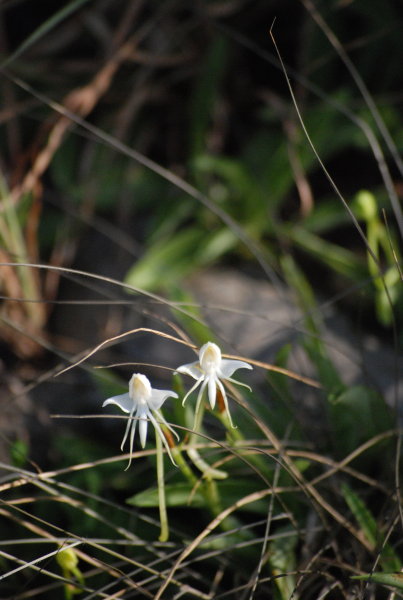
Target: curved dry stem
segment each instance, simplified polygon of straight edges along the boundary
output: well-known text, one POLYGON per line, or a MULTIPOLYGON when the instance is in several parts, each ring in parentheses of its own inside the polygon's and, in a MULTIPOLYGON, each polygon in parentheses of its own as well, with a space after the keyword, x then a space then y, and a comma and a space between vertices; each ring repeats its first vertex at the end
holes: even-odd
POLYGON ((189 347, 195 348, 195 346, 186 341, 160 331, 148 328, 140 327, 125 332, 116 336, 111 337, 97 345, 93 350, 88 353, 83 357, 71 365, 60 371, 56 376, 60 375, 79 365, 109 344, 113 342, 119 341, 127 336, 142 332, 151 333, 164 338, 189 347))
POLYGON ((274 493, 279 494, 286 491, 290 488, 278 487, 279 488, 267 489, 252 493, 243 498, 224 510, 212 520, 206 528, 188 545, 175 562, 165 580, 154 597, 154 600, 159 600, 168 586, 172 581, 173 576, 184 561, 202 542, 206 537, 224 521, 224 519, 240 508, 257 501, 274 493))
MULTIPOLYGON (((343 205, 350 217, 357 231, 363 242, 368 253, 376 266, 390 307, 393 320, 393 327, 395 339, 397 339, 397 334, 393 306, 388 287, 385 281, 383 270, 380 261, 371 247, 366 237, 364 232, 357 219, 322 160, 316 148, 306 127, 303 119, 289 78, 281 55, 273 34, 272 29, 270 29, 270 35, 273 43, 281 66, 283 71, 295 110, 302 129, 307 140, 323 172, 337 196, 343 205)), ((399 205, 398 212, 395 212, 402 239, 403 237, 403 217, 399 205)))
MULTIPOLYGON (((380 113, 372 97, 361 76, 341 44, 339 40, 329 26, 324 20, 314 5, 311 0, 300 0, 317 24, 322 30, 351 75, 371 113, 402 177, 403 175, 403 161, 380 113)), ((403 214, 396 191, 391 178, 382 154, 383 161, 382 170, 383 174, 387 176, 387 187, 391 203, 400 232, 403 239, 403 214)))
POLYGON ((279 50, 272 31, 270 29, 270 35, 279 59, 295 109, 300 123, 305 136, 321 168, 327 179, 348 213, 353 222, 355 227, 359 234, 367 250, 374 262, 378 267, 380 276, 382 276, 382 269, 378 259, 369 245, 364 232, 358 221, 344 197, 320 157, 306 127, 300 111, 298 105, 292 86, 279 50))
POLYGON ((319 493, 317 489, 309 482, 304 477, 292 460, 286 449, 282 443, 274 433, 238 396, 238 401, 249 414, 259 428, 271 444, 278 455, 278 460, 281 461, 283 466, 305 494, 309 498, 313 501, 316 506, 318 511, 325 511, 319 513, 323 520, 325 527, 328 528, 325 518, 326 513, 350 533, 369 551, 373 551, 373 546, 366 538, 361 531, 357 529, 319 493))
MULTIPOLYGON (((156 578, 164 580, 166 576, 156 569, 147 564, 137 561, 123 553, 113 550, 102 544, 82 538, 38 517, 29 513, 17 506, 12 506, 13 510, 23 516, 23 519, 19 519, 8 511, 0 508, 0 514, 20 523, 29 530, 42 537, 47 538, 53 537, 47 530, 36 524, 36 522, 60 532, 79 543, 85 543, 115 559, 127 563, 156 578), (34 521, 32 524, 29 519, 34 521)), ((78 557, 91 565, 101 569, 116 579, 120 579, 122 575, 121 572, 109 566, 106 562, 93 557, 77 549, 77 553, 78 557)), ((187 586, 189 593, 203 600, 209 600, 209 596, 190 586, 187 586)), ((130 576, 125 576, 125 583, 134 590, 138 590, 139 586, 130 576)), ((171 578, 170 582, 177 586, 178 588, 182 588, 182 583, 171 578)), ((0 504, 5 505, 7 504, 0 500, 0 504)))
POLYGON ((236 355, 223 354, 223 357, 237 360, 246 361, 251 364, 262 368, 266 370, 276 372, 287 376, 298 381, 315 388, 321 389, 322 387, 320 383, 308 377, 303 376, 295 373, 294 372, 284 368, 264 362, 236 355))
POLYGON ((62 116, 67 118, 95 136, 95 137, 109 145, 124 155, 133 159, 140 164, 158 175, 203 205, 220 219, 238 238, 246 247, 256 259, 264 272, 269 278, 280 294, 280 282, 275 272, 266 261, 263 253, 252 239, 239 224, 230 217, 228 213, 189 183, 173 172, 163 167, 138 151, 131 148, 116 138, 87 121, 68 108, 38 92, 30 85, 3 69, 0 69, 1 73, 15 84, 62 116))
MULTIPOLYGON (((328 95, 320 88, 314 84, 306 77, 278 58, 277 61, 271 54, 243 35, 227 27, 223 24, 215 24, 218 28, 223 30, 228 36, 233 38, 240 44, 252 51, 258 56, 272 65, 277 68, 287 72, 292 79, 300 84, 317 97, 332 106, 358 127, 364 135, 370 147, 376 161, 381 176, 390 199, 396 196, 395 186, 381 146, 374 132, 369 124, 362 118, 333 97, 328 95)), ((390 150, 395 162, 400 162, 400 169, 402 164, 401 158, 394 148, 394 143, 386 129, 386 135, 391 142, 390 150)), ((391 200, 391 205, 395 202, 391 200)))

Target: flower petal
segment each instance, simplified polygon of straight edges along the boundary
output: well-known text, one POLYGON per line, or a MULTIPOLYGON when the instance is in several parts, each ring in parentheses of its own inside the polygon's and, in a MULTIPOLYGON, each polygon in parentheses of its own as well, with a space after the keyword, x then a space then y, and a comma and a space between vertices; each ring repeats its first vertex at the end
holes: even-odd
POLYGON ((210 374, 214 372, 219 370, 221 363, 222 359, 221 350, 216 344, 211 342, 208 342, 200 348, 199 355, 199 360, 201 368, 206 374, 210 374))
POLYGON ((144 448, 146 443, 148 425, 148 421, 147 419, 148 415, 148 411, 141 411, 141 414, 138 413, 139 421, 139 432, 141 447, 144 448))
POLYGON ((208 396, 211 408, 214 409, 216 401, 216 381, 214 377, 210 376, 208 379, 208 396))
POLYGON ((133 410, 130 414, 129 418, 127 419, 127 423, 124 436, 122 441, 121 444, 121 450, 122 452, 130 429, 131 427, 132 429, 132 435, 134 436, 135 431, 137 422, 132 420, 133 412, 133 410))
POLYGON ((178 398, 178 395, 174 392, 170 390, 164 390, 152 389, 151 396, 147 401, 149 408, 153 410, 158 410, 162 405, 167 398, 170 397, 178 398))
POLYGON ((230 382, 241 386, 246 388, 247 389, 251 392, 252 390, 252 388, 248 385, 244 383, 234 379, 230 377, 227 377, 226 380, 230 382))
POLYGON ((150 382, 146 376, 139 373, 134 373, 131 378, 129 382, 129 394, 134 401, 139 398, 143 398, 147 399, 151 396, 152 388, 150 382))
POLYGON ((229 378, 237 370, 243 368, 250 369, 254 369, 251 365, 245 362, 237 360, 233 360, 223 359, 221 363, 220 370, 217 374, 218 374, 220 378, 229 378))
POLYGON ((229 408, 228 401, 225 389, 223 385, 220 380, 217 380, 217 384, 221 392, 224 404, 228 417, 230 424, 232 428, 236 428, 234 424, 233 423, 229 408))
MULTIPOLYGON (((137 421, 131 421, 130 419, 129 424, 131 424, 130 436, 129 449, 130 447, 129 461, 125 471, 128 470, 131 464, 132 459, 133 455, 133 447, 137 421)), ((123 441, 122 445, 122 447, 124 443, 123 441)))
MULTIPOLYGON (((204 375, 202 375, 190 389, 186 394, 183 399, 182 402, 182 406, 184 406, 187 399, 192 393, 195 389, 196 390, 199 385, 205 380, 204 375)), ((203 385, 201 389, 204 389, 203 385)))
POLYGON ((194 378, 195 379, 200 379, 200 378, 203 374, 203 372, 198 361, 195 362, 187 364, 181 366, 176 369, 176 372, 187 374, 194 378))
MULTIPOLYGON (((161 412, 155 412, 155 413, 154 417, 161 423, 170 430, 172 434, 176 437, 179 442, 180 439, 178 433, 176 432, 166 420, 162 414, 161 412)), ((151 413, 150 413, 151 415, 153 414, 151 413)))
POLYGON ((114 404, 118 406, 122 410, 127 413, 131 412, 133 408, 133 401, 130 397, 128 392, 124 394, 118 395, 110 398, 104 401, 102 408, 109 404, 114 404))
POLYGON ((198 393, 195 410, 194 413, 194 424, 193 428, 195 431, 198 430, 200 425, 199 420, 199 413, 203 395, 205 389, 207 385, 208 381, 206 378, 201 378, 194 387, 198 386, 200 381, 202 382, 198 393))
MULTIPOLYGON (((177 465, 174 460, 166 438, 160 426, 155 417, 150 411, 149 413, 149 417, 154 427, 156 435, 158 435, 166 449, 169 456, 174 466, 178 466, 177 465)), ((157 413, 157 417, 161 418, 161 415, 157 413)), ((169 426, 168 424, 168 428, 171 429, 169 426)))

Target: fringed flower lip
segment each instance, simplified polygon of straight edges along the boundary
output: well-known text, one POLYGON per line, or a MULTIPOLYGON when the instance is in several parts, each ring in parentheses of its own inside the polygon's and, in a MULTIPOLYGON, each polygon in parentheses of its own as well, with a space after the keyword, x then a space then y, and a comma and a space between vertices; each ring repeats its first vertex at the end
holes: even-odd
POLYGON ((185 396, 182 402, 183 406, 190 394, 200 386, 197 400, 195 413, 197 414, 199 408, 203 393, 206 387, 211 408, 214 409, 216 401, 217 389, 221 392, 226 410, 232 427, 233 425, 229 410, 227 397, 222 381, 228 381, 235 384, 243 386, 251 390, 249 386, 236 380, 231 377, 235 371, 242 368, 249 369, 254 369, 249 363, 238 360, 223 359, 220 348, 214 342, 208 342, 200 348, 198 361, 183 365, 176 369, 177 372, 187 374, 196 379, 196 383, 192 387, 185 396))
POLYGON ((179 396, 175 392, 168 390, 153 389, 147 377, 144 374, 134 373, 129 382, 129 392, 109 398, 103 402, 103 407, 112 404, 116 405, 123 411, 129 415, 124 436, 121 445, 122 452, 130 431, 130 439, 129 443, 130 453, 130 458, 126 471, 130 466, 132 459, 134 438, 138 421, 139 428, 140 442, 144 449, 147 436, 148 422, 150 421, 154 427, 156 433, 160 438, 166 449, 171 460, 175 465, 168 443, 160 425, 162 423, 179 439, 178 435, 167 422, 159 411, 159 410, 167 398, 172 397, 176 398, 179 396))

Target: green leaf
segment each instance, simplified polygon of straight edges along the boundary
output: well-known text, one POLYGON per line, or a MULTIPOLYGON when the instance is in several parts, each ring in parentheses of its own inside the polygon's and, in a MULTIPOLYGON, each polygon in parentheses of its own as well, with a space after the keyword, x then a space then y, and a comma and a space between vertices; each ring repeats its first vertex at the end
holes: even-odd
MULTIPOLYGON (((343 440, 342 449, 342 455, 346 455, 361 444, 380 433, 389 429, 393 426, 392 415, 382 396, 374 389, 360 385, 356 385, 348 388, 338 395, 330 397, 329 408, 330 419, 336 445, 338 445, 339 440, 343 440)), ((375 454, 379 455, 379 446, 377 446, 375 454)), ((385 447, 383 447, 383 458, 385 458, 385 447)), ((367 453, 364 457, 368 459, 371 455, 367 453)))
MULTIPOLYGON (((183 507, 198 508, 207 507, 206 499, 203 492, 205 489, 199 486, 195 491, 192 484, 185 482, 167 484, 165 487, 166 503, 168 507, 183 507)), ((249 493, 256 491, 256 482, 252 479, 246 479, 238 478, 235 480, 225 480, 219 482, 218 489, 221 497, 226 506, 232 505, 249 493)), ((129 498, 125 501, 129 504, 139 507, 155 508, 159 506, 158 501, 158 488, 151 488, 140 492, 129 498)), ((238 509, 260 514, 267 511, 267 502, 261 501, 257 501, 238 509)), ((203 486, 204 482, 200 485, 203 486)))
POLYGON ((357 576, 353 576, 352 579, 361 580, 368 580, 382 585, 395 587, 399 589, 403 589, 403 573, 395 572, 390 573, 376 573, 368 574, 357 576))
POLYGON ((29 452, 29 448, 26 442, 20 439, 16 439, 11 445, 10 450, 10 455, 12 464, 18 468, 22 468, 26 465, 28 458, 29 452))
POLYGON ((368 541, 375 547, 378 541, 378 530, 375 519, 359 496, 346 484, 342 484, 342 488, 341 488, 344 498, 350 509, 364 533, 368 541))
POLYGON ((321 202, 315 205, 314 210, 304 218, 302 225, 305 229, 314 234, 321 234, 340 226, 349 225, 351 222, 351 218, 338 200, 328 199, 321 199, 321 202))
POLYGON ((145 254, 128 272, 125 278, 125 282, 136 287, 144 290, 153 291, 175 284, 192 269, 194 262, 192 259, 196 248, 203 243, 202 238, 202 233, 194 227, 185 229, 169 239, 164 239, 154 244, 145 254))
MULTIPOLYGON (((275 225, 270 217, 280 209, 282 202, 295 183, 289 164, 288 150, 284 142, 284 132, 280 126, 277 117, 270 125, 270 135, 268 136, 266 131, 256 133, 245 147, 243 152, 242 161, 248 170, 250 179, 254 182, 253 187, 260 186, 262 199, 261 203, 265 210, 266 218, 261 220, 260 226, 263 231, 273 230, 275 225)), ((278 222, 276 219, 276 227, 278 222)))
MULTIPOLYGON (((267 379, 270 385, 273 396, 273 403, 264 402, 260 413, 266 422, 270 423, 271 427, 278 437, 290 436, 294 439, 301 439, 301 431, 300 426, 295 416, 294 404, 292 391, 290 385, 290 379, 282 374, 270 370, 267 374, 267 379)), ((287 342, 277 353, 274 360, 274 364, 279 367, 288 368, 288 360, 293 346, 287 342)))
POLYGON ((322 342, 321 333, 322 321, 316 303, 312 288, 308 280, 303 273, 290 254, 281 258, 282 269, 287 282, 293 290, 297 298, 298 303, 302 310, 305 314, 304 325, 309 333, 304 339, 304 347, 317 370, 319 378, 325 390, 329 395, 338 393, 345 388, 339 374, 328 355, 326 345, 322 342))
POLYGON ((125 282, 137 288, 149 291, 175 287, 182 279, 197 267, 204 266, 211 263, 234 246, 237 241, 233 233, 227 229, 222 229, 208 233, 197 227, 189 227, 177 233, 172 237, 161 240, 153 244, 144 255, 126 274, 125 282))
POLYGON ((353 252, 336 244, 329 242, 299 226, 294 226, 288 230, 289 238, 308 253, 338 273, 356 282, 368 276, 364 262, 353 252))
POLYGON ((402 564, 391 545, 387 543, 383 543, 384 535, 380 530, 374 517, 360 497, 346 484, 342 484, 341 490, 345 500, 368 541, 374 548, 379 548, 381 553, 380 558, 380 563, 385 571, 395 570, 401 570, 402 564))
MULTIPOLYGON (((196 490, 193 494, 192 486, 187 483, 176 483, 174 484, 166 484, 165 489, 166 505, 169 507, 196 507, 200 508, 205 506, 206 502, 204 497, 200 490, 196 490)), ((144 508, 159 507, 158 488, 151 488, 138 493, 126 500, 128 504, 144 508)))
POLYGON ((289 600, 291 597, 296 600, 295 588, 296 582, 295 575, 290 573, 295 572, 296 564, 295 550, 298 539, 298 537, 294 530, 290 528, 285 528, 276 532, 278 535, 269 545, 269 562, 272 572, 275 577, 275 582, 282 600, 289 600), (289 535, 280 535, 284 533, 289 535))
POLYGON ((238 242, 236 235, 228 228, 223 228, 206 238, 205 243, 200 246, 197 258, 199 264, 203 265, 210 264, 219 258, 235 246, 238 242))

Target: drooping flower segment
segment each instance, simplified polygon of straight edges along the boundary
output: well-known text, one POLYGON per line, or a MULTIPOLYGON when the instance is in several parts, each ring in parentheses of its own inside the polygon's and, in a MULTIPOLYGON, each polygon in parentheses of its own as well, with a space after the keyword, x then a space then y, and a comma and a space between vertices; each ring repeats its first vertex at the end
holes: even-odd
POLYGON ((228 415, 231 425, 233 426, 229 410, 227 397, 222 381, 228 381, 251 389, 247 385, 235 380, 230 376, 237 370, 242 368, 253 369, 251 365, 243 361, 226 359, 222 358, 221 349, 214 343, 208 342, 200 348, 198 361, 180 366, 176 371, 189 375, 197 381, 184 397, 182 404, 184 404, 191 393, 200 386, 196 405, 195 414, 197 415, 204 390, 207 388, 208 397, 212 410, 215 406, 217 393, 217 387, 222 395, 226 411, 228 415))
POLYGON ((145 375, 134 373, 129 382, 129 392, 109 398, 103 402, 103 407, 110 404, 115 404, 126 413, 129 413, 129 417, 121 446, 122 451, 130 431, 130 456, 129 463, 125 470, 129 468, 132 458, 134 438, 137 424, 139 421, 139 428, 140 442, 143 449, 145 447, 148 425, 149 420, 154 427, 156 433, 160 438, 166 449, 173 463, 175 464, 171 454, 169 446, 159 423, 161 422, 179 439, 177 434, 166 421, 159 411, 165 400, 170 397, 178 398, 177 394, 170 390, 165 390, 153 389, 148 379, 145 375))

